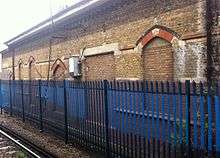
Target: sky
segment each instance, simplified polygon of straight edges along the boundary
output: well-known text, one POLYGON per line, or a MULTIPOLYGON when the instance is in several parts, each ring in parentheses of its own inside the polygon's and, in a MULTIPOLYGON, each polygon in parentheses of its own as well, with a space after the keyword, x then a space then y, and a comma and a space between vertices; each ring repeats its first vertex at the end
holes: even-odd
POLYGON ((52 14, 54 14, 63 9, 67 6, 69 6, 81 0, 0 0, 0 51, 6 48, 6 47, 3 43, 21 33, 32 27, 42 21, 50 17, 51 13, 51 9, 49 8, 52 8, 52 14))

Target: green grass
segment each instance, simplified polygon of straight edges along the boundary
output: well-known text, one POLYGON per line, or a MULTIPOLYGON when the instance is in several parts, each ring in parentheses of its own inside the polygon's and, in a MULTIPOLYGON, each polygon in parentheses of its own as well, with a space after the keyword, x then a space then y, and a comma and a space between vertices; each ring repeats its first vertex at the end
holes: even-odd
POLYGON ((28 158, 24 152, 21 151, 16 154, 16 158, 28 158))

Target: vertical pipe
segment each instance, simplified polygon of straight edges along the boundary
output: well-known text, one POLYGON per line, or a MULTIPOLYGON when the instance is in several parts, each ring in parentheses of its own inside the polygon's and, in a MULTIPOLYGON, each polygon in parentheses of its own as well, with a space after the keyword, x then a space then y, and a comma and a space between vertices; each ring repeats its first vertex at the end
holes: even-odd
POLYGON ((109 158, 110 158, 110 148, 109 135, 109 131, 108 127, 109 129, 109 125, 108 110, 108 81, 106 80, 104 80, 104 97, 105 113, 105 126, 106 132, 105 130, 106 134, 106 157, 109 158))
POLYGON ((65 142, 67 145, 68 141, 68 118, 67 114, 68 116, 67 109, 67 99, 66 84, 66 80, 63 80, 63 84, 64 96, 64 116, 65 130, 65 142))

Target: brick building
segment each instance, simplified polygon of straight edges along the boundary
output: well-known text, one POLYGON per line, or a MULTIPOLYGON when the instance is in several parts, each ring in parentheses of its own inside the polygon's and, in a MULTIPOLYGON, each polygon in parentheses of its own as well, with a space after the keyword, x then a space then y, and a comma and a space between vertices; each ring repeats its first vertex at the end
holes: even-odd
MULTIPOLYGON (((50 19, 46 20, 14 38, 6 42, 8 49, 3 51, 2 78, 21 79, 63 79, 65 78, 83 80, 120 79, 138 80, 142 79, 151 80, 182 80, 186 79, 199 80, 206 80, 207 66, 210 60, 207 54, 207 9, 207 2, 204 0, 171 0, 167 1, 155 0, 84 0, 79 3, 59 13, 53 17, 53 26, 50 19), (81 73, 75 76, 70 72, 72 58, 79 60, 81 73)), ((219 79, 219 50, 212 50, 215 63, 212 75, 219 79)), ((211 34, 215 36, 215 40, 218 41, 220 29, 218 21, 219 17, 217 14, 212 29, 211 34)), ((220 8, 217 0, 214 9, 220 8)))

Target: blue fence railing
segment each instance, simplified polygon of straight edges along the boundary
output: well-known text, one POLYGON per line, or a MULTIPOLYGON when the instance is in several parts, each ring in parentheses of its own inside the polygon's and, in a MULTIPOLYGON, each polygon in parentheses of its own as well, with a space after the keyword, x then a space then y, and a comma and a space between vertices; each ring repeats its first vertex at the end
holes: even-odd
POLYGON ((87 147, 92 147, 99 151, 103 151, 107 157, 139 157, 141 158, 150 157, 220 157, 220 122, 219 83, 208 84, 203 82, 197 83, 187 81, 183 83, 181 82, 125 81, 87 81, 83 82, 65 81, 1 81, 1 108, 12 115, 23 118, 23 121, 28 120, 40 126, 41 130, 50 130, 56 133, 56 135, 65 138, 66 142, 76 142, 87 147))

